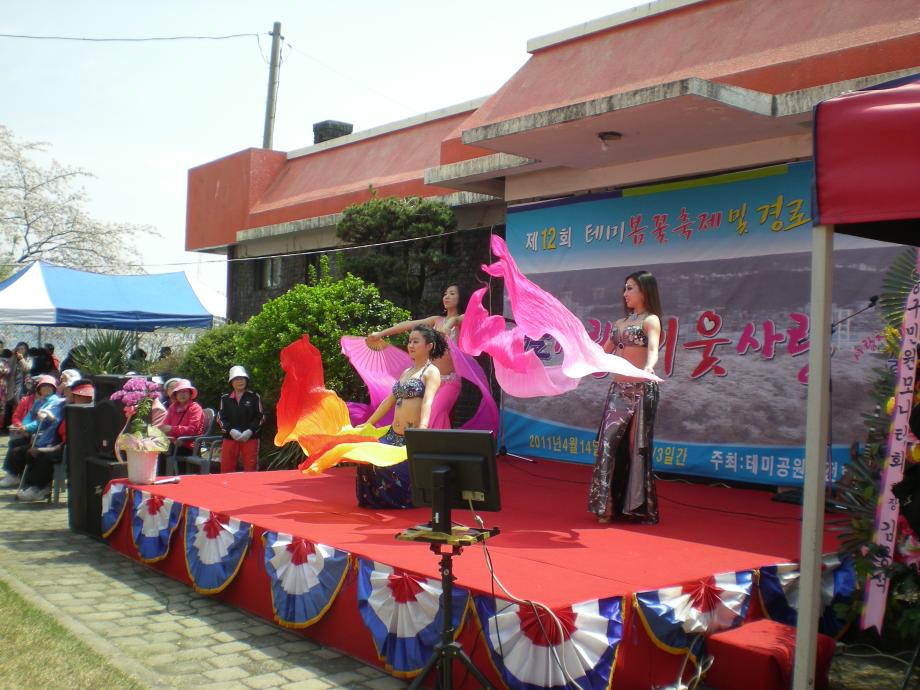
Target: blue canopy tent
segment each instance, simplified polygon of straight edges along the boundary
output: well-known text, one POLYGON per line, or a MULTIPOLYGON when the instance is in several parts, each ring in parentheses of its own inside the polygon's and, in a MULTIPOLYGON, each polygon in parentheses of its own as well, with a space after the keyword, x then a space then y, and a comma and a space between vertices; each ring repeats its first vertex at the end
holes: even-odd
POLYGON ((151 331, 160 327, 208 328, 213 324, 213 315, 204 307, 184 272, 148 275, 104 275, 56 266, 39 261, 29 265, 0 284, 0 324, 94 328, 139 331, 151 331))

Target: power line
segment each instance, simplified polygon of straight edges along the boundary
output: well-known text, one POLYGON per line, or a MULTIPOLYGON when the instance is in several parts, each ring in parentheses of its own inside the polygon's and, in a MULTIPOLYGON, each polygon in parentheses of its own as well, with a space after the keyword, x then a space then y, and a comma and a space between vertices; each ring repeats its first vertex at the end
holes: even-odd
POLYGON ((369 85, 362 82, 309 54, 292 45, 290 42, 286 42, 289 49, 307 58, 333 73, 350 81, 354 84, 375 94, 405 109, 410 112, 416 112, 416 109, 391 97, 391 96, 369 85))
MULTIPOLYGON (((332 247, 321 249, 246 257, 222 258, 204 261, 191 261, 160 263, 144 263, 124 262, 130 266, 136 268, 144 268, 182 266, 193 266, 262 260, 266 259, 316 255, 376 248, 423 240, 440 238, 479 229, 480 228, 462 229, 416 237, 359 245, 351 245, 343 247, 332 247)), ((17 269, 25 266, 25 264, 17 263, 0 263, 0 267, 17 269)), ((98 269, 111 268, 111 265, 92 265, 80 264, 85 269, 98 269)))
POLYGON ((0 33, 0 38, 35 40, 75 41, 80 42, 126 42, 130 43, 145 42, 203 40, 227 40, 241 38, 258 38, 261 34, 255 33, 245 33, 215 36, 200 36, 192 35, 157 37, 91 37, 69 36, 49 36, 17 34, 0 33))

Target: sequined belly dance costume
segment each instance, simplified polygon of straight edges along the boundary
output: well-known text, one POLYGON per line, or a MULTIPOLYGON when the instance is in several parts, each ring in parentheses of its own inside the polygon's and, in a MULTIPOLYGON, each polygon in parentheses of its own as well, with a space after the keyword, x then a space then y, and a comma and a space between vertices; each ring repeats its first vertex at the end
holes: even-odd
MULTIPOLYGON (((359 506, 373 508, 412 508, 411 489, 408 462, 401 462, 395 465, 387 467, 379 467, 368 464, 358 464, 356 478, 356 493, 359 506)), ((404 400, 411 398, 423 398, 425 391, 425 384, 422 378, 430 362, 420 370, 417 377, 413 376, 404 382, 399 380, 393 383, 392 393, 396 399, 396 408, 400 407, 404 400)), ((379 439, 380 443, 401 447, 405 445, 405 437, 390 427, 386 434, 379 439)))
MULTIPOLYGON (((610 385, 598 433, 598 449, 589 492, 588 510, 603 518, 653 524, 658 522, 657 497, 652 469, 653 431, 659 396, 658 383, 650 381, 613 381, 610 385)), ((643 328, 643 320, 621 327, 615 327, 610 337, 619 352, 627 346, 648 347, 648 338, 643 328)))

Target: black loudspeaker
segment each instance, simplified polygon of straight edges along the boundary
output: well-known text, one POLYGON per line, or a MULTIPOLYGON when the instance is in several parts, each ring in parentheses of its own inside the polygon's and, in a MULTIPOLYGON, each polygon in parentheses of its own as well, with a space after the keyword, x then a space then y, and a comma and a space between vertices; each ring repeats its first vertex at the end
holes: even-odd
POLYGON ((93 375, 91 379, 94 385, 94 397, 96 402, 108 399, 113 393, 121 389, 123 386, 131 377, 119 375, 93 375))
POLYGON ((905 472, 902 481, 896 484, 892 488, 893 493, 900 503, 901 514, 915 533, 920 534, 920 463, 912 463, 905 472))
POLYGON ((120 403, 104 401, 98 405, 68 405, 65 412, 67 421, 68 503, 69 526, 71 530, 101 538, 101 493, 110 479, 128 476, 126 464, 116 462, 113 451, 115 438, 125 423, 120 403))

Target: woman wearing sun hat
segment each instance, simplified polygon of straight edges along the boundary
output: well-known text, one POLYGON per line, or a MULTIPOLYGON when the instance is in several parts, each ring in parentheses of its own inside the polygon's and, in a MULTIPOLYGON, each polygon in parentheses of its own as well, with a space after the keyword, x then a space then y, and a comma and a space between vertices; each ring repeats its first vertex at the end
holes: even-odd
POLYGON ((244 366, 236 365, 230 369, 228 377, 232 390, 221 397, 218 415, 218 422, 224 436, 221 452, 221 473, 237 472, 237 460, 241 457, 244 472, 257 471, 258 467, 259 432, 264 421, 262 402, 260 396, 249 388, 249 376, 244 366))
POLYGON ((17 478, 22 474, 30 450, 48 447, 57 442, 57 429, 61 421, 64 399, 56 395, 57 380, 49 375, 42 375, 35 378, 35 401, 21 424, 21 433, 30 435, 30 441, 24 445, 11 446, 4 463, 5 476, 0 481, 1 487, 10 487, 18 484, 17 478))
MULTIPOLYGON (((204 416, 202 406, 194 400, 197 396, 197 389, 186 379, 180 379, 172 389, 170 395, 170 405, 160 428, 173 443, 180 436, 200 436, 204 431, 204 416)), ((178 449, 178 455, 191 455, 193 445, 192 441, 184 441, 178 449)))

